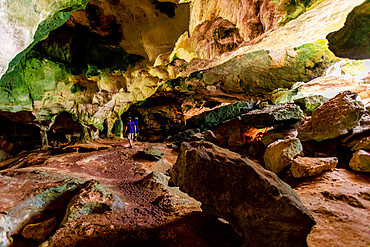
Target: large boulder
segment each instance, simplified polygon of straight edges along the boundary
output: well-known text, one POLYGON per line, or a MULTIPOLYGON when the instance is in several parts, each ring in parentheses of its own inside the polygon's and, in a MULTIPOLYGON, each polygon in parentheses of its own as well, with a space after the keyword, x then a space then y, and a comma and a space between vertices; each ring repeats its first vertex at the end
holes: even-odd
POLYGON ((296 157, 292 162, 291 168, 290 169, 292 173, 293 177, 298 178, 306 177, 310 177, 320 175, 323 171, 328 170, 335 168, 338 163, 338 159, 335 157, 322 158, 310 157, 296 157))
POLYGON ((243 236, 247 246, 307 246, 306 237, 314 223, 313 219, 303 206, 299 198, 287 184, 282 181, 274 174, 248 159, 244 159, 238 154, 204 141, 188 143, 184 142, 181 147, 179 156, 173 168, 170 172, 171 176, 170 182, 178 186, 182 190, 201 202, 204 211, 229 221, 233 228, 243 236))
POLYGON ((365 112, 363 104, 359 101, 356 100, 357 94, 349 91, 346 91, 339 94, 319 107, 312 113, 312 117, 298 130, 298 138, 302 141, 308 141, 313 140, 320 141, 328 139, 332 139, 348 133, 352 129, 359 125, 362 116, 365 112))
POLYGON ((249 101, 239 101, 228 105, 222 106, 211 111, 204 112, 198 115, 194 116, 187 120, 186 128, 198 128, 202 131, 210 129, 216 127, 226 120, 230 119, 237 116, 248 112, 252 110, 254 105, 253 99, 249 101))
POLYGON ((341 29, 328 35, 327 38, 329 42, 329 47, 337 56, 342 57, 350 58, 363 59, 369 58, 370 54, 369 43, 368 44, 369 37, 368 35, 370 31, 370 12, 369 14, 370 2, 366 1, 361 5, 356 7, 348 16, 345 23, 345 26, 341 29))
POLYGON ((299 139, 295 138, 286 138, 285 140, 281 139, 274 142, 269 145, 266 150, 263 158, 265 163, 266 169, 267 169, 275 173, 281 172, 286 166, 290 165, 293 159, 304 150, 299 139))
POLYGON ((293 104, 280 104, 282 105, 277 105, 266 107, 262 109, 252 111, 243 115, 242 114, 242 119, 245 123, 257 128, 262 128, 269 127, 274 125, 283 124, 289 124, 297 122, 304 119, 304 116, 302 111, 297 105, 293 104))
POLYGON ((353 170, 363 172, 370 172, 370 153, 366 151, 362 150, 360 150, 355 153, 350 161, 349 165, 353 170))

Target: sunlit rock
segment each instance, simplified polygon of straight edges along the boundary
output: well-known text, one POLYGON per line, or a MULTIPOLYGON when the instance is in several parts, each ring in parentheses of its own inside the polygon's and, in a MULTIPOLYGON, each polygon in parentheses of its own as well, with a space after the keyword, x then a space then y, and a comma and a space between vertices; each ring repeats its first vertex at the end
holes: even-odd
POLYGON ((316 176, 320 175, 323 171, 328 170, 335 168, 339 160, 335 157, 324 158, 306 157, 297 157, 292 160, 290 171, 295 178, 299 178, 316 176))
POLYGON ((320 95, 313 95, 315 96, 310 96, 302 98, 300 98, 296 100, 294 100, 294 103, 300 106, 301 108, 306 114, 311 115, 313 111, 327 101, 328 99, 320 95))
POLYGON ((312 113, 312 117, 298 130, 298 138, 302 141, 314 140, 319 141, 330 139, 346 134, 352 129, 360 125, 361 118, 365 112, 363 104, 359 101, 356 100, 358 94, 347 91, 339 94, 319 107, 312 113))
POLYGON ((266 168, 267 169, 275 173, 281 172, 286 166, 290 165, 295 157, 303 151, 302 145, 299 139, 287 137, 286 139, 281 139, 274 142, 267 146, 266 150, 263 156, 266 168))
POLYGON ((351 160, 350 161, 349 165, 353 170, 363 172, 370 172, 370 153, 364 150, 360 150, 356 152, 355 152, 351 160))
POLYGON ((368 199, 370 195, 368 185, 368 174, 354 173, 345 169, 339 169, 335 168, 333 171, 329 171, 322 175, 311 179, 309 183, 306 182, 302 183, 294 189, 301 199, 303 203, 309 210, 314 217, 317 223, 314 228, 308 236, 308 246, 321 246, 325 247, 336 246, 357 246, 366 247, 369 239, 367 231, 370 220, 367 216, 370 203, 368 199))
POLYGON ((39 41, 47 38, 49 32, 64 24, 68 19, 72 11, 84 8, 88 1, 86 0, 74 0, 68 1, 64 0, 60 1, 59 0, 47 1, 42 0, 22 1, 10 1, 2 0, 0 3, 0 17, 2 21, 0 27, 0 36, 2 40, 0 43, 0 79, 7 70, 13 70, 14 68, 25 54, 28 51, 39 41))
POLYGON ((359 96, 364 103, 368 103, 370 97, 368 93, 370 86, 370 81, 369 77, 370 69, 370 60, 342 60, 327 68, 323 75, 315 79, 305 83, 299 82, 295 83, 290 90, 286 89, 282 89, 274 91, 271 96, 271 99, 275 104, 282 103, 293 100, 298 102, 305 100, 304 98, 316 96, 317 97, 321 96, 330 99, 337 95, 338 93, 346 91, 351 91, 359 94, 359 96))

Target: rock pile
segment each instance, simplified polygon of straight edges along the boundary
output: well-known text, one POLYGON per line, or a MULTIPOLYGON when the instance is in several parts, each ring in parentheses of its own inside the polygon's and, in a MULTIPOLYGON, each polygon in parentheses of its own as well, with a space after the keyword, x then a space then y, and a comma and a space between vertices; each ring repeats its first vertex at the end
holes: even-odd
POLYGON ((264 169, 258 164, 243 158, 237 154, 207 142, 194 142, 190 143, 183 143, 177 161, 171 171, 171 182, 187 193, 201 202, 204 211, 227 220, 232 226, 244 239, 246 246, 307 246, 306 237, 314 224, 314 220, 302 204, 299 198, 289 186, 278 178, 275 174, 264 169))

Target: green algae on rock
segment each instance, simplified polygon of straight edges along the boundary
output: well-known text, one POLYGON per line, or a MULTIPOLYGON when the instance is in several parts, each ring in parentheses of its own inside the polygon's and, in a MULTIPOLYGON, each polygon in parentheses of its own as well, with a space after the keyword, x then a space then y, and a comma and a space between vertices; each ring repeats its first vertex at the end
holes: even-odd
POLYGON ((0 47, 0 79, 6 71, 12 71, 13 69, 24 55, 37 43, 41 40, 46 38, 49 32, 64 24, 68 20, 70 13, 76 10, 85 8, 85 7, 89 0, 71 0, 57 1, 34 0, 30 1, 3 1, 2 7, 0 11, 0 15, 4 21, 0 27, 0 36, 7 40, 7 42, 1 42, 0 47))

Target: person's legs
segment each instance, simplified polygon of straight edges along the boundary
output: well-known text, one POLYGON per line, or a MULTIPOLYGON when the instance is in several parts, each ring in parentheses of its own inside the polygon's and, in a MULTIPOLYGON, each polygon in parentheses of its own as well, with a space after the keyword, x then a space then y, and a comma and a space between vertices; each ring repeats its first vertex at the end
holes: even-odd
POLYGON ((130 147, 133 147, 133 143, 134 133, 130 133, 128 134, 128 138, 130 145, 130 147))

